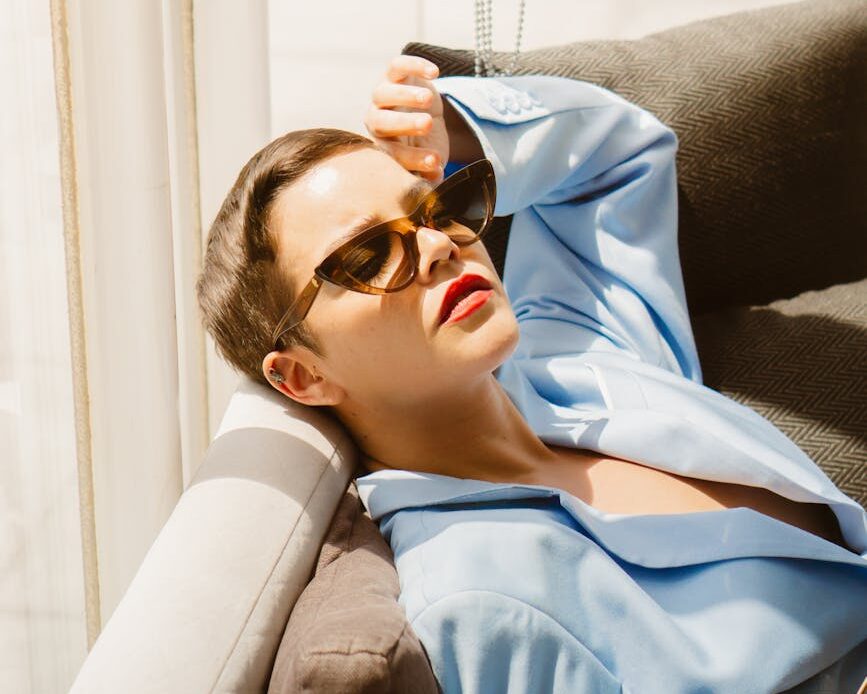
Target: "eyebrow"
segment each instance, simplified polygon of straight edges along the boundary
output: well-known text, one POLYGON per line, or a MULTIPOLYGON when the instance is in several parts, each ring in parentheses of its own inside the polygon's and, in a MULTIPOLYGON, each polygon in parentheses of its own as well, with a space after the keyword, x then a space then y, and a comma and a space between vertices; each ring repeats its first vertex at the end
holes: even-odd
MULTIPOLYGON (((399 204, 406 214, 410 214, 426 195, 434 190, 434 186, 428 181, 418 177, 400 196, 399 204)), ((389 221, 378 214, 371 213, 358 220, 350 227, 325 250, 324 257, 326 257, 339 247, 361 232, 373 226, 389 221)))

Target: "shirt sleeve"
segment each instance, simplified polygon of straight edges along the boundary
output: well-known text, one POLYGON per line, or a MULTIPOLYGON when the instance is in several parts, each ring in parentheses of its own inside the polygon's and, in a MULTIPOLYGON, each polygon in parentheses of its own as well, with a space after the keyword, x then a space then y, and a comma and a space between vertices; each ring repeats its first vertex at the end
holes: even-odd
POLYGON ((701 373, 686 304, 677 243, 676 137, 673 132, 647 111, 598 86, 567 78, 537 75, 493 78, 446 77, 435 81, 437 87, 469 124, 494 167, 497 186, 496 216, 513 215, 503 281, 522 329, 516 358, 613 352, 656 365, 700 382, 701 373))
POLYGON ((513 598, 491 591, 473 590, 450 594, 426 607, 411 623, 426 651, 436 677, 444 694, 459 692, 466 694, 525 694, 529 692, 592 692, 599 694, 622 691, 620 684, 596 657, 555 620, 537 609, 513 598))

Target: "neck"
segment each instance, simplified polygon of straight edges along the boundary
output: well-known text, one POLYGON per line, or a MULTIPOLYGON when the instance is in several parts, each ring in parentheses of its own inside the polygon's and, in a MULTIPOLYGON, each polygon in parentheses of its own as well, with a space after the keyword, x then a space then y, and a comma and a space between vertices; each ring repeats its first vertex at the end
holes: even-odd
POLYGON ((490 481, 529 481, 542 465, 552 459, 553 454, 531 429, 493 374, 487 374, 476 382, 467 385, 460 391, 418 402, 380 403, 349 403, 336 409, 336 414, 350 432, 361 450, 363 464, 368 470, 399 469, 490 481))

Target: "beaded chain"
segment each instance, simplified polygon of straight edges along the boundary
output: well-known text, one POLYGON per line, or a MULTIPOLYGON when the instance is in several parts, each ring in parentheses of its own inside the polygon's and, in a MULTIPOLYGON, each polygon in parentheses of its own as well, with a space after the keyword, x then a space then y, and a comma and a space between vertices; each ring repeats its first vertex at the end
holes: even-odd
POLYGON ((515 69, 520 49, 523 28, 525 0, 520 0, 519 12, 515 50, 508 69, 504 71, 497 71, 491 63, 492 49, 492 27, 493 23, 492 6, 493 0, 475 0, 475 76, 495 76, 512 75, 515 69))

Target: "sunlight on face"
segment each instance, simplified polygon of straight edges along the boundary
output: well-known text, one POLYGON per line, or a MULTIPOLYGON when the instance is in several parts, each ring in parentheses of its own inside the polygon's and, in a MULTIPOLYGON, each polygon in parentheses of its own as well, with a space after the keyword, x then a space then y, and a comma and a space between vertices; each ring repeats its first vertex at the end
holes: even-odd
MULTIPOLYGON (((376 296, 353 291, 325 282, 305 321, 321 343, 324 352, 323 373, 337 381, 356 401, 365 401, 426 398, 493 371, 513 352, 517 342, 517 323, 503 287, 482 242, 460 247, 438 230, 420 226, 416 233, 419 255, 419 274, 405 290, 376 296), (463 274, 479 275, 490 283, 492 294, 482 307, 458 322, 440 325, 441 308, 448 286, 463 274)), ((302 290, 331 248, 354 223, 374 213, 388 221, 409 213, 400 206, 401 194, 418 179, 382 151, 365 148, 337 155, 324 161, 280 194, 274 208, 274 222, 280 235, 280 263, 289 270, 296 293, 302 290)))
POLYGON ((327 166, 322 166, 314 169, 307 175, 305 184, 310 192, 319 196, 327 196, 332 189, 337 185, 338 173, 333 167, 327 166))

